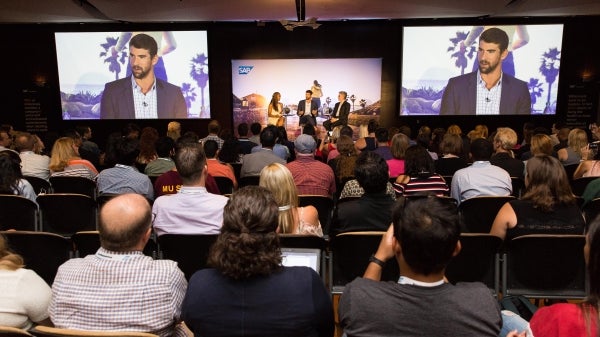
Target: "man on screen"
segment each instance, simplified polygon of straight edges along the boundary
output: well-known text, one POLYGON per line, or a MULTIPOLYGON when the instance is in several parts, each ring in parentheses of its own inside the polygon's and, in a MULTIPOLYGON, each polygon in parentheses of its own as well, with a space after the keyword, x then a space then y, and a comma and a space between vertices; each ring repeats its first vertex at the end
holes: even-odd
POLYGON ((527 83, 507 74, 502 72, 502 63, 508 54, 508 36, 505 31, 498 28, 491 28, 484 31, 480 37, 477 58, 478 56, 479 70, 450 79, 444 91, 441 103, 440 115, 490 115, 531 114, 531 99, 527 83))
POLYGON ((129 59, 132 72, 132 76, 107 83, 102 96, 101 105, 101 119, 126 119, 187 118, 187 107, 180 88, 163 80, 156 78, 154 71, 154 67, 158 61, 157 51, 158 47, 155 39, 146 34, 138 34, 131 38, 129 45, 129 59))

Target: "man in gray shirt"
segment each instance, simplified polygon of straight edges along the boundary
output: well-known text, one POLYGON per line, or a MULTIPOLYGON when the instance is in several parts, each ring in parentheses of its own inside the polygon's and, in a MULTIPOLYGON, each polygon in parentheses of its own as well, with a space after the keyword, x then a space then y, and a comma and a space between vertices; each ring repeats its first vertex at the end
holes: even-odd
POLYGON ((346 285, 339 306, 340 323, 347 336, 499 336, 502 320, 499 305, 485 285, 479 282, 450 284, 445 282, 444 275, 446 266, 452 258, 460 252, 461 246, 459 241, 460 231, 456 207, 435 197, 417 199, 407 202, 406 206, 395 210, 393 216, 393 224, 383 237, 377 252, 370 258, 370 262, 362 278, 358 278, 346 285), (379 282, 384 264, 394 256, 398 262, 401 276, 398 282, 379 282))

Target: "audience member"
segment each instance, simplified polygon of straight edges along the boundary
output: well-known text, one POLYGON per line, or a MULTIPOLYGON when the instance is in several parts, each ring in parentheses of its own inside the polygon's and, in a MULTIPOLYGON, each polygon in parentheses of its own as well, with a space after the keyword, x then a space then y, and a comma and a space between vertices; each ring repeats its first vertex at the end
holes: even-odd
POLYGON ((389 169, 389 176, 394 178, 405 173, 405 154, 406 150, 409 146, 410 139, 406 135, 402 133, 398 133, 392 137, 391 146, 391 150, 392 158, 387 160, 387 162, 389 169))
POLYGON ((233 193, 225 208, 222 231, 210 251, 208 262, 212 268, 197 271, 192 277, 183 303, 182 314, 185 323, 197 336, 334 336, 334 320, 331 296, 317 273, 308 267, 283 267, 278 237, 275 231, 278 225, 278 210, 277 203, 265 188, 248 185, 233 193))
POLYGON ((447 130, 447 134, 451 134, 458 135, 462 140, 462 144, 463 148, 462 149, 461 156, 468 162, 470 162, 469 153, 470 155, 470 139, 463 135, 461 128, 457 125, 453 124, 449 126, 447 130))
POLYGON ((237 189, 238 184, 233 167, 229 164, 225 163, 221 163, 217 158, 219 152, 218 147, 218 143, 213 140, 206 140, 203 147, 206 157, 207 171, 211 176, 216 177, 225 177, 230 179, 233 183, 233 187, 237 189))
POLYGON ((338 127, 332 131, 331 140, 328 152, 326 158, 326 162, 329 163, 329 161, 335 158, 340 154, 337 148, 337 141, 341 135, 349 136, 352 141, 353 134, 353 130, 350 126, 346 125, 338 129, 338 127))
MULTIPOLYGON (((217 157, 221 162, 229 164, 239 164, 241 165, 244 154, 240 152, 240 147, 241 143, 234 137, 229 138, 225 139, 223 145, 219 151, 217 157)), ((250 144, 254 144, 255 143, 247 142, 250 144)))
POLYGON ((376 137, 375 136, 375 132, 379 126, 376 119, 370 119, 367 125, 367 135, 360 135, 359 139, 355 142, 355 147, 357 151, 372 151, 376 149, 377 145, 376 137))
POLYGON ((581 151, 582 160, 577 168, 573 174, 573 179, 577 179, 583 177, 595 177, 600 176, 600 160, 597 159, 598 151, 598 143, 595 143, 595 148, 591 148, 589 144, 584 147, 581 151))
POLYGON ((122 137, 126 138, 139 139, 142 130, 138 124, 134 123, 129 123, 121 130, 122 137))
POLYGON ((445 196, 449 194, 449 189, 443 177, 435 172, 435 165, 433 159, 428 155, 428 151, 421 145, 413 145, 406 150, 405 161, 405 173, 397 177, 393 185, 397 196, 406 196, 406 197, 432 194, 438 196, 445 196))
POLYGON ((276 129, 272 127, 266 127, 260 134, 261 147, 258 151, 244 156, 240 174, 241 177, 252 176, 259 176, 262 169, 269 164, 276 162, 284 165, 286 164, 286 160, 274 154, 273 149, 277 136, 276 129))
POLYGON ((100 165, 99 164, 99 159, 101 151, 96 143, 90 140, 92 137, 92 130, 90 126, 84 125, 78 125, 75 130, 81 137, 82 142, 79 151, 82 158, 88 160, 96 166, 100 165))
POLYGON ((172 121, 168 123, 167 128, 167 132, 166 136, 169 137, 175 142, 178 140, 181 135, 181 124, 176 121, 172 121))
POLYGON ((55 141, 52 150, 49 167, 52 176, 79 176, 94 180, 96 179, 98 172, 94 165, 87 160, 79 158, 78 149, 72 137, 61 137, 55 141))
POLYGON ((552 141, 550 137, 545 134, 541 133, 539 134, 535 134, 531 136, 530 143, 530 151, 523 153, 520 157, 521 160, 526 161, 532 157, 538 155, 548 155, 556 157, 556 153, 553 150, 552 141))
POLYGON ((479 282, 467 283, 460 282, 455 285, 445 282, 444 276, 446 265, 461 251, 459 221, 456 207, 432 197, 412 200, 405 205, 398 205, 393 214, 393 222, 382 239, 376 253, 370 258, 370 262, 362 278, 357 278, 346 286, 340 300, 338 312, 341 326, 348 336, 366 335, 373 336, 499 336, 502 320, 499 305, 486 286, 479 282), (398 282, 380 282, 383 266, 394 256, 398 262, 401 277, 398 282))
POLYGON ((4 130, 0 130, 0 151, 2 151, 8 149, 12 149, 12 136, 9 132, 4 130))
POLYGON ((250 142, 260 145, 261 143, 260 138, 260 134, 262 130, 262 128, 261 124, 257 122, 253 122, 250 126, 250 131, 253 135, 249 138, 250 142))
POLYGON ((138 144, 139 149, 138 156, 135 160, 135 164, 140 172, 144 172, 147 164, 155 160, 158 156, 156 150, 156 143, 159 138, 159 133, 157 129, 152 127, 143 127, 141 135, 138 144))
POLYGON ((299 207, 298 191, 293 179, 291 172, 284 166, 278 163, 274 163, 265 167, 261 172, 259 185, 269 190, 272 194, 279 207, 277 232, 285 234, 295 234, 323 236, 323 232, 320 223, 317 209, 313 206, 299 207))
POLYGON ((25 269, 24 260, 20 255, 14 253, 9 250, 7 241, 4 236, 0 234, 0 289, 0 326, 11 327, 27 330, 31 329, 36 322, 47 326, 51 323, 48 318, 48 307, 50 303, 52 293, 48 284, 34 271, 29 269, 25 269))
POLYGON ((512 194, 512 182, 509 174, 503 169, 490 163, 490 159, 493 152, 493 144, 485 139, 481 138, 474 141, 470 146, 471 156, 474 163, 470 166, 456 171, 451 182, 451 197, 457 200, 459 203, 470 198, 480 196, 507 196, 512 194))
POLYGON ((384 159, 377 154, 370 151, 366 151, 357 156, 354 174, 359 184, 365 191, 363 195, 357 199, 339 203, 333 217, 331 229, 333 235, 342 232, 365 230, 386 230, 390 223, 391 219, 391 211, 394 200, 386 194, 386 187, 389 182, 388 167, 384 159))
POLYGON ((174 162, 171 157, 174 155, 175 142, 172 138, 167 136, 164 136, 159 138, 156 142, 156 148, 157 158, 147 164, 144 170, 144 174, 148 175, 150 177, 156 177, 168 171, 172 170, 175 166, 174 162))
POLYGON ((23 177, 20 166, 21 160, 18 153, 12 150, 5 149, 0 151, 0 194, 18 195, 27 198, 36 203, 37 196, 31 184, 25 179, 23 177))
POLYGON ((520 179, 524 179, 524 164, 521 160, 514 158, 513 148, 515 147, 517 140, 517 135, 515 131, 507 127, 503 127, 497 129, 493 142, 495 153, 490 160, 490 164, 500 167, 510 174, 511 177, 515 177, 520 179))
POLYGON ((208 134, 209 135, 204 138, 200 139, 200 142, 204 142, 207 140, 213 140, 217 142, 219 148, 220 150, 222 146, 224 142, 224 140, 223 139, 219 137, 219 132, 220 134, 221 128, 220 123, 216 120, 211 120, 208 125, 208 134))
POLYGON ((154 333, 162 337, 173 336, 185 336, 180 321, 181 306, 187 285, 184 275, 178 268, 176 263, 165 259, 155 260, 142 253, 151 235, 152 227, 152 215, 149 203, 144 197, 136 194, 124 194, 111 199, 101 208, 99 218, 99 231, 101 247, 96 254, 89 254, 84 258, 72 258, 60 266, 52 287, 52 299, 49 309, 50 318, 56 327, 83 330, 124 330, 154 333))
POLYGON ((564 128, 559 129, 556 134, 554 139, 551 134, 551 137, 553 141, 553 149, 556 153, 557 152, 561 149, 569 147, 568 146, 568 139, 571 129, 567 127, 562 127, 564 128), (554 141, 555 138, 557 142, 554 141))
POLYGON ((153 203, 154 225, 154 231, 159 236, 163 234, 218 234, 221 228, 223 219, 223 209, 228 199, 221 195, 209 193, 205 187, 207 171, 206 157, 201 143, 182 143, 177 147, 174 159, 176 167, 183 184, 178 192, 174 195, 158 197, 153 203))
POLYGON ((585 148, 588 144, 588 140, 586 132, 583 130, 578 128, 574 128, 569 132, 568 137, 567 147, 560 149, 556 151, 558 158, 564 166, 573 165, 579 165, 582 159, 582 148, 585 148))
POLYGON ((294 146, 296 154, 296 159, 286 165, 293 177, 293 180, 298 189, 299 194, 328 196, 332 197, 336 191, 335 176, 331 167, 315 159, 314 155, 316 147, 316 143, 313 137, 304 134, 297 137, 294 142, 294 146))
POLYGON ((336 190, 341 191, 345 182, 354 178, 354 169, 357 156, 357 152, 354 146, 354 144, 351 138, 347 136, 340 136, 337 142, 337 150, 339 151, 339 155, 335 158, 328 162, 328 164, 332 169, 336 178, 336 190))
POLYGON ((453 176, 455 172, 468 166, 467 162, 462 155, 463 147, 463 140, 460 135, 447 133, 449 134, 444 135, 439 146, 441 155, 435 163, 435 172, 443 176, 453 176))
POLYGON ((379 154, 383 158, 387 161, 393 158, 390 147, 388 144, 388 139, 389 133, 387 129, 382 127, 378 127, 375 132, 375 137, 377 141, 377 148, 373 151, 379 154))
MULTIPOLYGON (((248 138, 248 124, 246 123, 240 123, 237 128, 238 134, 239 152, 244 155, 247 154, 251 153, 251 149, 260 144, 254 143, 248 138)), ((259 125, 259 130, 260 128, 260 123, 259 125)))
MULTIPOLYGON (((267 129, 274 134, 275 142, 270 151, 275 155, 287 162, 287 161, 290 156, 289 148, 279 142, 280 137, 280 133, 276 126, 272 125, 268 125, 268 126, 264 128, 261 134, 265 132, 267 129)), ((261 145, 253 147, 250 152, 253 153, 259 152, 263 149, 262 142, 261 145)))
POLYGON ((23 132, 18 135, 15 140, 15 148, 19 153, 21 160, 21 170, 23 175, 37 177, 43 179, 48 180, 50 173, 49 166, 50 162, 50 158, 44 155, 36 154, 34 150, 36 139, 32 134, 23 132))

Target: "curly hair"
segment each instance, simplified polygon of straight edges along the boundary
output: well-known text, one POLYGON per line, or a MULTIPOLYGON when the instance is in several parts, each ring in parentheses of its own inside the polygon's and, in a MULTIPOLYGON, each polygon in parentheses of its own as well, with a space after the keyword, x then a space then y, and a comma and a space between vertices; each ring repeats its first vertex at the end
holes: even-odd
POLYGON ((209 252, 208 265, 216 269, 225 276, 237 280, 248 279, 255 276, 267 276, 281 269, 281 251, 278 236, 275 232, 278 224, 278 206, 271 193, 267 189, 257 186, 246 186, 233 193, 224 209, 223 225, 219 236, 209 252))

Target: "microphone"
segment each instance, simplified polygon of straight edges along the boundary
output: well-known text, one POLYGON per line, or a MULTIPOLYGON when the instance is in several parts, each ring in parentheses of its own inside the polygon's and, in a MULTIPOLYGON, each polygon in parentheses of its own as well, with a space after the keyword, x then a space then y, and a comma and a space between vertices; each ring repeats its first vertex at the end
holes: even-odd
MULTIPOLYGON (((489 103, 491 101, 488 96, 487 98, 486 96, 485 101, 489 103)), ((144 104, 145 104, 145 103, 144 102, 144 104)))
MULTIPOLYGON (((143 102, 143 106, 146 107, 149 105, 145 102, 143 102)), ((487 102, 487 97, 486 100, 487 102)))

